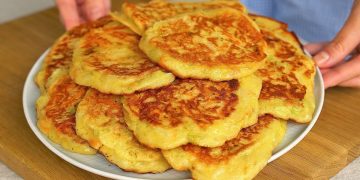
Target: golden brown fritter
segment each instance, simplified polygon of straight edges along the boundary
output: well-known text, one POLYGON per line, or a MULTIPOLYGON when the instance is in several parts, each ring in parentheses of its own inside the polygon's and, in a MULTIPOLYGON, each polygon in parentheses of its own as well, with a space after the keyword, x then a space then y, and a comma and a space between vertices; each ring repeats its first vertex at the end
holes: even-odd
POLYGON ((239 11, 229 8, 222 8, 213 10, 192 12, 179 15, 169 19, 157 22, 144 33, 139 45, 142 50, 148 55, 150 59, 179 77, 184 78, 207 79, 218 81, 237 79, 248 75, 256 71, 259 67, 263 65, 267 56, 265 52, 266 44, 256 24, 245 14, 239 11))
POLYGON ((152 26, 155 22, 169 18, 179 14, 191 12, 198 10, 205 10, 216 9, 226 7, 232 8, 240 11, 245 12, 246 10, 244 6, 237 1, 221 0, 212 1, 204 2, 170 2, 166 0, 153 0, 147 3, 138 3, 124 2, 122 5, 122 9, 120 13, 112 13, 113 17, 126 25, 130 28, 135 32, 141 35, 145 32, 145 30, 152 26))
POLYGON ((42 68, 38 73, 35 80, 39 87, 42 92, 44 92, 46 88, 45 86, 48 79, 51 75, 56 69, 63 68, 68 69, 72 61, 73 54, 73 50, 74 46, 78 40, 92 29, 94 29, 108 25, 111 21, 112 18, 110 16, 106 16, 96 21, 84 24, 76 27, 67 32, 63 35, 54 43, 45 59, 43 63, 42 68))
POLYGON ((94 89, 89 89, 82 101, 79 103, 76 114, 76 130, 78 135, 88 141, 91 146, 103 154, 110 161, 126 171, 141 173, 156 173, 164 171, 171 167, 164 158, 159 150, 149 148, 139 143, 125 124, 123 118, 123 110, 122 105, 120 102, 120 96, 108 94, 104 94, 94 89))
POLYGON ((140 142, 154 148, 169 149, 189 143, 210 147, 218 146, 237 135, 240 129, 256 123, 257 119, 257 106, 258 98, 261 87, 261 80, 253 75, 238 80, 234 80, 221 82, 215 82, 207 80, 178 79, 170 85, 159 89, 145 91, 123 96, 123 100, 125 116, 125 121, 134 134, 140 142))
POLYGON ((136 91, 155 88, 170 84, 175 78, 171 73, 165 72, 155 64, 149 60, 146 56, 138 47, 140 37, 125 26, 119 23, 115 23, 113 26, 96 29, 89 32, 81 39, 79 41, 74 51, 73 63, 70 69, 70 74, 76 83, 94 88, 104 93, 121 94, 128 94, 136 91))
POLYGON ((37 124, 40 130, 54 142, 61 145, 64 148, 71 151, 83 154, 95 154, 95 150, 91 148, 85 140, 77 136, 75 129, 75 117, 76 107, 87 91, 87 87, 80 86, 74 83, 69 76, 67 70, 58 69, 53 72, 48 81, 47 91, 39 97, 36 104, 38 119, 37 124))
POLYGON ((276 21, 266 17, 252 15, 253 17, 258 24, 267 43, 270 55, 264 68, 259 69, 257 73, 263 80, 262 90, 261 91, 259 100, 260 114, 271 114, 277 117, 288 120, 288 118, 297 122, 305 123, 311 121, 315 106, 314 91, 313 93, 314 84, 315 66, 312 60, 304 54, 300 44, 295 35, 287 30, 287 25, 283 23, 276 21))
POLYGON ((173 168, 177 170, 190 170, 194 179, 202 180, 233 179, 251 179, 255 177, 260 170, 264 167, 271 156, 273 150, 282 139, 286 130, 286 122, 281 120, 276 119, 269 115, 259 117, 258 123, 249 127, 242 129, 235 138, 225 142, 222 146, 211 148, 188 144, 174 149, 162 151, 165 157, 173 168))

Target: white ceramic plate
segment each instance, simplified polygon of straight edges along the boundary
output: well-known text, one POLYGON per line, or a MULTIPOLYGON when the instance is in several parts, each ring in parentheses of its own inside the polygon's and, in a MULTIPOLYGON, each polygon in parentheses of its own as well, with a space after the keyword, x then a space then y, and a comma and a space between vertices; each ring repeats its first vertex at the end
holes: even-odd
MULTIPOLYGON (((80 168, 102 176, 110 178, 127 180, 132 179, 186 179, 190 178, 190 174, 187 172, 181 172, 173 170, 169 170, 160 174, 137 174, 123 171, 116 166, 110 163, 101 155, 82 155, 70 152, 63 149, 58 145, 51 142, 46 136, 41 133, 36 124, 37 120, 36 114, 35 103, 40 94, 39 90, 34 81, 34 77, 39 70, 44 59, 48 51, 46 51, 36 62, 29 73, 26 80, 23 91, 23 106, 25 115, 29 125, 35 134, 45 146, 49 148, 53 152, 68 162, 80 168)), ((269 162, 273 161, 290 150, 298 143, 301 141, 314 125, 317 120, 322 108, 324 99, 324 87, 320 71, 317 69, 315 80, 315 85, 316 109, 312 121, 308 124, 301 124, 290 122, 288 122, 288 128, 285 137, 279 146, 275 149, 269 162)))

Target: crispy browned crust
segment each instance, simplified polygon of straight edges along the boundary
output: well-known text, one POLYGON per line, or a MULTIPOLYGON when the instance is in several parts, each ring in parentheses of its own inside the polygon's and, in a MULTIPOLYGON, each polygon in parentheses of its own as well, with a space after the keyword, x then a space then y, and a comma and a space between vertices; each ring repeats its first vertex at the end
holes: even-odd
MULTIPOLYGON (((121 98, 117 95, 105 94, 98 91, 94 89, 90 89, 88 90, 92 92, 87 92, 91 95, 84 98, 84 101, 85 99, 87 104, 91 104, 91 106, 87 106, 90 108, 86 111, 90 116, 96 117, 100 114, 106 114, 109 118, 118 120, 120 124, 124 122, 123 117, 123 113, 122 106, 117 102, 115 97, 118 97, 119 100, 121 98)), ((98 145, 98 143, 93 144, 90 141, 89 144, 94 148, 99 150, 98 152, 105 156, 106 157, 108 161, 117 166, 119 166, 117 164, 112 161, 109 157, 109 155, 101 151, 102 144, 98 145)), ((141 173, 134 169, 126 169, 119 167, 120 168, 125 171, 130 172, 141 173)), ((105 126, 108 124, 104 124, 101 126, 105 126)))
POLYGON ((256 62, 263 61, 266 55, 258 44, 263 41, 262 36, 248 21, 248 19, 243 16, 233 16, 228 14, 225 14, 214 17, 216 18, 204 17, 205 16, 200 17, 195 15, 189 17, 191 22, 197 23, 195 29, 200 31, 191 32, 187 23, 180 19, 177 21, 171 23, 167 26, 161 27, 160 32, 163 29, 173 29, 174 33, 151 39, 150 43, 154 45, 174 58, 187 63, 198 64, 210 67, 214 67, 220 65, 227 65, 229 66, 252 62, 256 62), (217 53, 202 43, 194 43, 194 37, 204 38, 201 30, 211 33, 215 27, 223 29, 226 33, 226 28, 227 29, 236 27, 236 32, 223 34, 233 41, 230 47, 222 47, 219 43, 218 45, 219 38, 211 37, 206 39, 213 46, 221 50, 221 55, 217 56, 211 56, 217 53), (241 49, 240 42, 252 42, 247 45, 247 49, 241 49), (243 52, 240 57, 239 52, 243 52), (181 52, 177 50, 181 48, 181 52))
MULTIPOLYGON (((263 86, 260 95, 260 99, 283 98, 290 101, 296 100, 301 101, 304 97, 306 93, 306 87, 302 84, 298 80, 293 72, 296 72, 300 68, 304 66, 303 61, 304 57, 296 54, 296 48, 289 43, 278 38, 270 32, 262 31, 265 39, 269 47, 275 50, 275 57, 279 59, 279 63, 283 63, 290 64, 292 68, 291 68, 290 72, 286 72, 284 67, 278 66, 272 62, 267 62, 267 66, 270 67, 258 70, 258 71, 263 78, 263 86), (280 72, 281 76, 275 76, 275 74, 279 74, 280 72)), ((313 72, 306 72, 305 75, 309 77, 313 72)))
POLYGON ((263 30, 261 31, 262 33, 264 38, 267 43, 268 47, 275 49, 275 56, 278 58, 283 59, 287 59, 292 57, 295 56, 296 52, 297 49, 289 43, 278 38, 271 32, 263 30))
MULTIPOLYGON (((89 108, 87 111, 88 114, 93 117, 98 117, 100 113, 101 114, 104 114, 111 119, 115 119, 120 123, 124 123, 124 119, 123 110, 121 105, 119 101, 120 101, 120 96, 117 95, 107 94, 102 93, 94 89, 89 89, 90 92, 91 90, 90 96, 86 97, 85 99, 87 104, 91 104, 92 105, 87 107, 89 108)), ((106 124, 101 125, 106 127, 106 124)))
MULTIPOLYGON (((87 93, 87 95, 83 98, 82 102, 88 104, 86 112, 88 115, 94 118, 98 118, 101 114, 112 120, 102 123, 104 124, 99 124, 99 127, 109 127, 109 123, 112 121, 115 121, 125 127, 127 127, 124 121, 124 117, 122 105, 120 102, 120 96, 111 94, 105 94, 98 91, 90 88, 87 93)), ((139 169, 133 168, 127 168, 121 167, 117 164, 116 164, 112 158, 108 158, 113 155, 104 152, 103 149, 104 145, 100 142, 96 142, 93 145, 89 140, 89 144, 94 148, 98 150, 98 152, 105 156, 108 161, 117 166, 123 170, 127 172, 142 173, 140 174, 147 173, 153 173, 151 172, 147 172, 139 171, 139 169)), ((160 150, 151 148, 141 144, 143 146, 150 150, 160 153, 162 152, 160 150)), ((140 145, 140 142, 135 138, 131 139, 140 145)))
POLYGON ((178 79, 170 85, 159 89, 149 90, 125 96, 127 102, 132 112, 138 115, 142 121, 146 121, 154 125, 168 125, 175 127, 182 123, 184 117, 188 117, 194 120, 199 126, 205 126, 210 124, 214 121, 228 116, 233 112, 238 100, 237 96, 235 93, 239 86, 239 82, 236 80, 221 82, 214 82, 206 80, 178 79), (164 119, 168 119, 169 122, 164 122, 164 119), (222 103, 224 105, 218 105, 222 103))
POLYGON ((45 59, 43 70, 45 73, 41 83, 42 85, 46 85, 47 80, 56 69, 63 68, 69 68, 72 61, 73 51, 72 43, 76 40, 83 36, 87 33, 92 29, 101 27, 107 24, 112 21, 111 16, 106 16, 95 21, 80 25, 70 30, 56 41, 52 47, 49 53, 45 59))
POLYGON ((286 30, 286 32, 288 28, 288 24, 284 22, 278 20, 270 17, 257 14, 249 13, 249 16, 253 18, 259 17, 262 18, 267 19, 271 21, 274 21, 280 24, 281 24, 281 29, 286 30))
MULTIPOLYGON (((299 101, 303 99, 305 95, 306 91, 306 87, 303 85, 299 83, 299 82, 293 73, 286 75, 282 75, 281 77, 275 78, 267 78, 269 79, 263 81, 262 87, 259 99, 271 99, 276 97, 279 98, 283 98, 289 101, 299 101)), ((271 71, 264 69, 258 71, 265 76, 267 76, 267 74, 276 73, 271 71)))
POLYGON ((214 148, 203 147, 195 145, 189 144, 185 145, 181 147, 183 150, 192 154, 203 162, 210 164, 216 164, 231 159, 231 157, 237 154, 241 151, 243 151, 247 148, 252 145, 256 135, 260 133, 261 130, 266 128, 274 119, 271 115, 265 115, 260 117, 258 123, 249 127, 242 129, 236 137, 230 140, 225 142, 222 146, 218 147, 216 151, 217 151, 216 156, 213 152, 214 148))
POLYGON ((90 22, 83 24, 80 25, 75 27, 68 32, 70 36, 74 38, 78 38, 83 36, 91 30, 93 29, 100 28, 112 22, 114 22, 113 21, 112 17, 108 15, 98 19, 98 20, 90 22))
POLYGON ((44 85, 47 81, 47 80, 50 76, 56 69, 65 67, 69 67, 70 64, 72 59, 72 49, 69 47, 71 42, 73 39, 72 37, 65 35, 60 38, 53 46, 49 54, 46 58, 44 64, 45 62, 45 68, 44 85))
POLYGON ((77 105, 86 93, 87 89, 86 87, 80 86, 74 83, 70 78, 71 77, 66 76, 59 81, 49 94, 49 100, 44 109, 47 120, 51 121, 55 127, 59 134, 64 134, 72 138, 76 142, 80 144, 86 144, 86 141, 77 136, 75 129, 75 110, 77 105))
POLYGON ((303 123, 311 121, 311 115, 314 111, 315 105, 313 90, 313 82, 315 71, 314 62, 307 56, 305 54, 300 41, 294 33, 289 31, 286 24, 270 18, 256 15, 250 15, 259 26, 268 45, 268 51, 270 55, 264 67, 258 70, 257 75, 263 78, 263 86, 260 95, 260 114, 270 113, 277 117, 288 120, 291 119, 303 123))
POLYGON ((87 57, 85 61, 84 59, 84 63, 96 71, 105 73, 110 75, 121 76, 127 76, 125 75, 134 76, 154 72, 161 69, 157 65, 150 61, 141 51, 137 46, 137 45, 141 37, 132 32, 124 25, 118 24, 117 26, 109 28, 103 28, 102 32, 112 37, 113 38, 128 44, 129 48, 141 55, 144 60, 138 64, 133 64, 133 66, 125 67, 123 63, 119 65, 120 64, 111 64, 113 65, 104 64, 104 55, 100 53, 96 52, 97 47, 110 47, 113 43, 108 39, 96 33, 90 33, 84 37, 84 40, 80 48, 84 49, 82 54, 87 57))
POLYGON ((122 13, 125 13, 126 16, 134 21, 137 26, 140 26, 140 29, 145 30, 155 22, 161 20, 169 18, 181 13, 189 12, 200 9, 215 9, 223 7, 229 7, 241 11, 245 11, 245 7, 235 1, 231 3, 229 0, 227 3, 222 2, 215 4, 217 3, 176 3, 164 1, 154 0, 147 3, 141 3, 137 4, 129 2, 124 2, 122 6, 122 13))
MULTIPOLYGON (((259 17, 267 19, 271 21, 274 21, 280 24, 281 24, 281 28, 284 32, 288 32, 293 38, 293 41, 294 39, 302 50, 304 49, 303 45, 298 37, 295 32, 291 31, 288 31, 288 24, 284 22, 278 20, 267 16, 258 15, 258 14, 249 13, 249 16, 253 18, 259 17)), ((303 52, 305 53, 304 50, 303 52)))

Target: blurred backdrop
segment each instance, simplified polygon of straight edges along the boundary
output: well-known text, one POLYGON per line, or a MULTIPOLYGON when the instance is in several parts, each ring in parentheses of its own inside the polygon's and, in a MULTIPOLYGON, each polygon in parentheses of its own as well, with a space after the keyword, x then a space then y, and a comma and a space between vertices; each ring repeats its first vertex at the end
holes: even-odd
POLYGON ((25 16, 34 12, 48 8, 54 6, 55 4, 54 0, 0 0, 0 24, 11 20, 20 17, 25 16))

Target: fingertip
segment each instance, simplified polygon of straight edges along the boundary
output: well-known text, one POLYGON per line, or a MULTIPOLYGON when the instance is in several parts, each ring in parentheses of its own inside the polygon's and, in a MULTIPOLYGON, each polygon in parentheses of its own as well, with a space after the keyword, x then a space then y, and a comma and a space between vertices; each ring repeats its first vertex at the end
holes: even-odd
POLYGON ((103 0, 94 0, 92 1, 87 1, 86 7, 85 10, 86 11, 85 13, 88 20, 93 21, 102 17, 106 15, 106 8, 104 3, 103 0))
POLYGON ((79 25, 80 23, 81 22, 69 21, 65 21, 64 24, 66 30, 69 30, 79 25))
POLYGON ((87 17, 88 15, 89 20, 93 21, 98 19, 103 16, 103 14, 102 10, 97 9, 99 8, 93 8, 95 9, 91 9, 88 14, 87 17))
POLYGON ((68 30, 74 27, 75 26, 79 25, 80 21, 79 13, 75 2, 71 0, 65 0, 61 1, 57 1, 58 6, 61 17, 61 19, 66 29, 68 30))
POLYGON ((334 82, 327 76, 325 75, 323 76, 324 88, 327 89, 336 85, 337 84, 332 83, 334 82))
POLYGON ((331 70, 332 69, 326 68, 322 69, 324 68, 320 68, 320 70, 323 75, 331 70))
POLYGON ((324 67, 330 59, 330 57, 329 53, 326 52, 326 51, 322 51, 318 53, 313 57, 315 58, 313 58, 316 64, 320 67, 324 67))
POLYGON ((104 0, 105 11, 106 15, 105 13, 106 16, 109 12, 110 14, 111 8, 111 0, 104 0))
POLYGON ((305 50, 311 54, 312 54, 311 44, 306 44, 303 46, 305 50))
POLYGON ((304 45, 304 49, 308 52, 313 55, 317 53, 324 48, 324 46, 329 42, 320 42, 316 43, 309 43, 304 45))
POLYGON ((347 44, 345 45, 343 40, 335 40, 333 41, 322 49, 321 51, 314 56, 314 59, 318 66, 324 68, 330 67, 335 65, 339 63, 344 60, 344 59, 351 51, 347 44))

